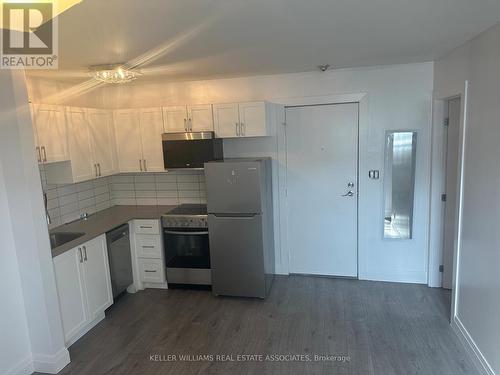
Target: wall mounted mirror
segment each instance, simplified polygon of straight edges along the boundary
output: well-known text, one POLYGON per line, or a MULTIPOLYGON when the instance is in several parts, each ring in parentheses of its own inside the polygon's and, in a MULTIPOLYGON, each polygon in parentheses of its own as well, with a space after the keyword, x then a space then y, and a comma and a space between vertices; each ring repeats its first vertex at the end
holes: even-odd
POLYGON ((384 187, 384 238, 391 239, 412 239, 412 233, 414 197, 417 133, 409 131, 386 131, 385 154, 384 187))

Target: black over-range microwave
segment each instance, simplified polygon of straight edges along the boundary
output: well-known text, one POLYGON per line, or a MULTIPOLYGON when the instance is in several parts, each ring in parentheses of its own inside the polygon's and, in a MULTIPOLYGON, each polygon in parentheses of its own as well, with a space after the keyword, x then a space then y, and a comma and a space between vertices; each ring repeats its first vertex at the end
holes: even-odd
POLYGON ((223 146, 222 139, 215 138, 215 132, 187 132, 185 133, 166 133, 162 134, 162 138, 164 165, 165 169, 203 168, 205 162, 223 159, 223 146))

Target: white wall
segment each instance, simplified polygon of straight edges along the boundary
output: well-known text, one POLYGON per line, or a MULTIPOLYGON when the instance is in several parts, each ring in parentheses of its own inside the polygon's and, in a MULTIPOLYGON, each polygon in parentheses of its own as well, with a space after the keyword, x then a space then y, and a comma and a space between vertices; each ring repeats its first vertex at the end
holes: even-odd
MULTIPOLYGON (((0 145, 0 158, 2 166, 2 197, 6 198, 9 215, 1 220, 11 219, 5 225, 11 228, 11 252, 15 250, 25 310, 25 323, 28 330, 34 369, 43 372, 57 372, 69 362, 69 353, 65 347, 55 281, 49 240, 43 205, 40 177, 34 153, 34 139, 23 72, 0 71, 0 145)), ((2 331, 0 338, 3 346, 15 341, 17 337, 4 336, 2 331)), ((8 305, 2 303, 0 310, 9 309, 8 305)), ((10 285, 6 283, 2 285, 10 292, 10 285)), ((23 329, 18 333, 23 336, 23 329)))
POLYGON ((465 138, 465 153, 463 183, 462 220, 455 292, 456 296, 456 313, 453 323, 475 351, 486 373, 500 373, 500 234, 498 227, 500 220, 500 170, 498 166, 500 162, 498 143, 500 136, 500 103, 499 99, 500 85, 500 23, 436 63, 435 78, 435 88, 436 98, 442 98, 463 93, 464 81, 469 80, 467 123, 465 138))
POLYGON ((0 282, 3 286, 0 290, 0 299, 2 303, 0 310, 0 374, 6 374, 31 373, 32 369, 32 364, 31 351, 22 290, 14 240, 12 232, 12 226, 7 199, 2 163, 0 158, 0 255, 1 259, 0 264, 0 282))
MULTIPOLYGON (((98 93, 103 107, 118 108, 143 107, 184 104, 219 103, 239 101, 262 100, 284 103, 294 98, 298 98, 356 93, 367 93, 367 122, 360 131, 360 241, 359 245, 360 261, 359 277, 366 279, 426 283, 428 259, 428 223, 431 104, 433 79, 433 63, 335 70, 324 73, 315 72, 176 83, 160 82, 149 82, 130 85, 107 87, 104 95, 98 93), (367 178, 368 169, 383 169, 384 134, 387 129, 413 129, 418 131, 418 144, 415 211, 414 238, 408 241, 382 241, 383 212, 382 197, 382 180, 372 181, 367 178)), ((260 139, 226 140, 224 144, 226 154, 233 156, 267 155, 277 158, 276 139, 260 139)), ((287 264, 277 264, 277 269, 286 272, 287 264)), ((278 131, 282 132, 283 128, 278 127, 278 131)), ((285 255, 281 260, 286 261, 285 255)))

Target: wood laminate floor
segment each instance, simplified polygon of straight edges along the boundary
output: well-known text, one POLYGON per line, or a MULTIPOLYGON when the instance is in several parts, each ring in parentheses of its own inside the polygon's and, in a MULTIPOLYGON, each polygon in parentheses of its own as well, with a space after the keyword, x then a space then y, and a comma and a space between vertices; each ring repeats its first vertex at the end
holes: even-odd
POLYGON ((182 290, 147 290, 124 297, 108 310, 106 319, 70 348, 72 361, 60 374, 136 374, 152 375, 176 374, 309 374, 404 375, 415 374, 444 375, 477 374, 470 359, 449 325, 450 293, 441 289, 433 289, 420 285, 399 284, 340 279, 293 276, 276 278, 270 297, 266 301, 232 298, 216 298, 206 291, 182 290), (252 358, 237 358, 238 355, 257 355, 252 358), (317 361, 315 355, 331 356, 317 361))

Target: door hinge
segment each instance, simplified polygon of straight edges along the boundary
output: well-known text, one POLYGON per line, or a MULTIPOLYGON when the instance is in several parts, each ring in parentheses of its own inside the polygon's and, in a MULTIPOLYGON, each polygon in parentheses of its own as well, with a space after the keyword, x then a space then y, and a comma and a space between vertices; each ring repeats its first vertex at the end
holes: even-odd
POLYGON ((449 126, 449 122, 450 122, 449 118, 445 118, 444 121, 443 125, 445 126, 449 126))
POLYGON ((446 202, 447 198, 447 195, 446 194, 442 194, 441 196, 441 200, 442 202, 446 202))
POLYGON ((440 273, 444 272, 444 265, 440 265, 439 268, 439 272, 442 272, 440 273))

